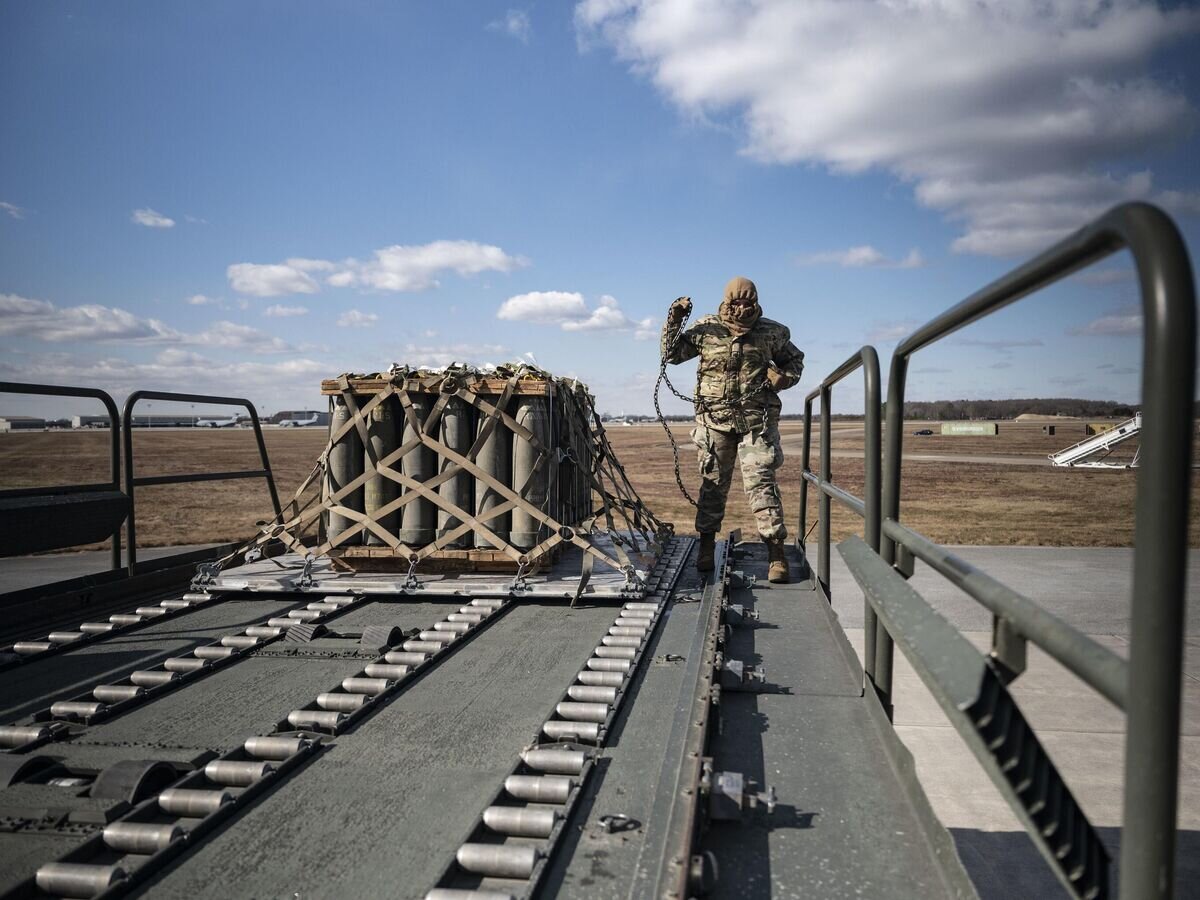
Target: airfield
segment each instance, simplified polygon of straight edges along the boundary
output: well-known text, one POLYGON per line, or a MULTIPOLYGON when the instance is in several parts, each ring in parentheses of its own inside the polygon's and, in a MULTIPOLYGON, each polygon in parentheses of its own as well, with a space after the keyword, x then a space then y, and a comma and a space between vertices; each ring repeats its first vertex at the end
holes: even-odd
MULTIPOLYGON (((1039 425, 1002 423, 995 437, 941 436, 936 422, 906 421, 902 516, 905 522, 938 543, 960 545, 1083 547, 1128 547, 1132 542, 1135 472, 1051 468, 1046 456, 1082 438, 1082 425, 1059 426, 1055 435, 1045 435, 1039 425), (934 429, 935 435, 915 437, 912 431, 934 429)), ((245 540, 271 509, 267 493, 259 481, 149 487, 139 490, 138 535, 141 546, 219 543, 245 540)), ((103 431, 11 433, 0 439, 0 488, 105 480, 107 434, 103 431)), ((139 475, 254 467, 258 459, 250 429, 145 429, 134 433, 139 475)), ((658 424, 608 427, 609 437, 632 482, 652 510, 676 525, 677 533, 692 533, 693 512, 676 488, 669 446, 658 424)), ((324 428, 266 428, 264 433, 281 498, 289 498, 310 472, 328 437, 324 428)), ((840 420, 833 423, 831 449, 834 481, 854 493, 862 493, 862 422, 840 420)), ((786 420, 780 425, 785 458, 779 481, 790 522, 797 520, 803 429, 801 421, 786 420)), ((688 423, 672 423, 685 484, 695 490, 695 453, 688 423)), ((724 527, 753 532, 753 519, 735 474, 724 527)), ((850 514, 835 508, 831 525, 836 541, 862 527, 850 514)), ((1200 547, 1200 498, 1194 482, 1190 543, 1200 547)), ((814 434, 811 466, 818 466, 819 435, 814 434)), ((1131 458, 1135 448, 1126 443, 1117 458, 1131 458)), ((809 523, 815 521, 815 499, 810 498, 809 523)))

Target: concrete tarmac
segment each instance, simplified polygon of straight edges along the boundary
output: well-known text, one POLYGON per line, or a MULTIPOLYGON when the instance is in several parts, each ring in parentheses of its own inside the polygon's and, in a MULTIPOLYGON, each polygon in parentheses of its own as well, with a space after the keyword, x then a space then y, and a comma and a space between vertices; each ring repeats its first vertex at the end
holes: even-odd
MULTIPOLYGON (((1034 456, 979 455, 962 454, 923 453, 902 453, 903 460, 935 462, 970 463, 989 465, 1031 466, 1039 467, 1051 465, 1049 458, 1034 456)), ((789 434, 781 437, 781 443, 786 453, 802 454, 803 442, 803 434, 789 434)), ((831 449, 831 458, 863 459, 863 452, 858 449, 831 449)), ((816 448, 814 446, 812 461, 814 468, 818 459, 816 448)))
MULTIPOLYGON (((894 697, 896 730, 914 756, 919 776, 937 815, 954 836, 960 855, 984 900, 1014 897, 1066 897, 1006 803, 898 649, 895 656, 894 697)), ((1011 685, 1013 695, 1114 858, 1114 886, 1123 803, 1125 715, 1048 656, 1030 644, 1027 671, 1011 685)), ((957 547, 954 553, 1034 600, 1120 655, 1128 656, 1133 550, 1124 548, 957 547)), ((1189 614, 1185 635, 1176 896, 1200 896, 1200 615, 1189 614)), ((984 653, 990 645, 991 614, 919 561, 911 585, 984 653)), ((835 549, 831 562, 831 590, 834 608, 860 658, 863 646, 863 596, 835 549)), ((1193 551, 1188 573, 1189 599, 1200 597, 1200 552, 1193 551)))

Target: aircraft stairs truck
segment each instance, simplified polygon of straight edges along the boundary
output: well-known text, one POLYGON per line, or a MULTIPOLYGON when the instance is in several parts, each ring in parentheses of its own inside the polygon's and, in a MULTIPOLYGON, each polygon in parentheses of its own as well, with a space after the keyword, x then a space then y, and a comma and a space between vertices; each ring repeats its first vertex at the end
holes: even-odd
POLYGON ((1047 456, 1054 466, 1085 468, 1137 468, 1140 462, 1140 448, 1127 463, 1104 462, 1118 445, 1139 435, 1142 427, 1142 417, 1139 413, 1110 429, 1091 436, 1063 450, 1047 456))
POLYGON ((554 568, 537 576, 394 577, 334 570, 313 555, 265 549, 221 565, 230 548, 137 561, 137 486, 239 477, 267 483, 278 522, 285 518, 253 406, 237 399, 135 392, 120 418, 110 397, 94 389, 6 383, 0 392, 96 397, 114 424, 109 482, 0 492, 0 553, 10 556, 113 539, 112 571, 7 593, 0 606, 0 897, 404 897, 453 900, 541 897, 973 897, 978 888, 936 815, 892 722, 894 650, 900 649, 1017 816, 1062 892, 1073 897, 1168 897, 1173 892, 1195 327, 1193 286, 1183 243, 1167 216, 1139 203, 1120 207, 913 332, 892 355, 884 447, 878 353, 868 345, 836 369, 806 399, 801 501, 791 585, 767 584, 764 546, 730 535, 718 543, 715 572, 696 573, 694 538, 669 535, 634 579, 581 581, 554 568), (942 337, 1124 246, 1131 250, 1141 278, 1147 330, 1130 656, 1121 657, 901 522, 904 381, 910 356, 942 337), (1033 642, 1125 714, 1126 772, 1118 883, 1109 844, 1094 828, 1010 692, 1033 642), (262 457, 259 470, 138 476, 128 427, 133 405, 144 398, 246 405, 262 457), (839 381, 862 370, 866 402, 865 484, 857 497, 831 477, 829 400, 839 381), (981 653, 909 584, 918 560, 993 614, 993 645, 981 653), (830 605, 833 508, 863 527, 836 547, 864 598, 864 646, 856 653, 830 605), (814 471, 811 447, 814 402, 819 404, 820 451, 814 471), (812 556, 805 541, 811 493, 818 514, 812 556))

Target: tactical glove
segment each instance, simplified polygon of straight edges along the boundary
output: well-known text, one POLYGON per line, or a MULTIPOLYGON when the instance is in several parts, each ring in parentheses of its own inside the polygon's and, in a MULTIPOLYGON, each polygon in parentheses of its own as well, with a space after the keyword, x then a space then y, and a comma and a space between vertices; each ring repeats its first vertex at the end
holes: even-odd
POLYGON ((667 323, 672 326, 677 325, 690 314, 692 308, 692 304, 689 297, 680 297, 672 303, 667 315, 667 323))
POLYGON ((780 372, 772 366, 768 366, 766 373, 766 379, 771 390, 778 392, 783 390, 790 386, 786 377, 780 372))

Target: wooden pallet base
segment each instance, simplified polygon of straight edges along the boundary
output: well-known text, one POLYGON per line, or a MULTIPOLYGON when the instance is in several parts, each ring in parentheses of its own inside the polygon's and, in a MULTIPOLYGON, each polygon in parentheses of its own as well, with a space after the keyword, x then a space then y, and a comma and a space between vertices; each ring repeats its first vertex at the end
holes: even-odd
MULTIPOLYGON (((422 574, 441 573, 516 573, 519 565, 506 554, 496 549, 445 549, 437 551, 419 563, 418 572, 422 574)), ((404 558, 389 547, 353 546, 335 548, 327 554, 340 565, 357 572, 406 572, 409 564, 404 558)), ((526 574, 548 570, 560 555, 561 545, 533 561, 526 574)))

